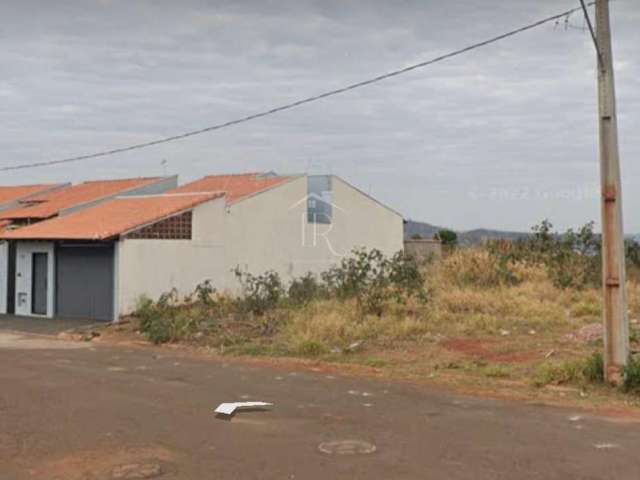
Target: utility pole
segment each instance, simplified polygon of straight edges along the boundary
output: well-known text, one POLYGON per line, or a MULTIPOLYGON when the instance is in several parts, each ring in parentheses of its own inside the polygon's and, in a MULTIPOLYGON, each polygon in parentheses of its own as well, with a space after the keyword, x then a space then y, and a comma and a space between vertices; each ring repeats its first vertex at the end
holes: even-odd
POLYGON ((619 384, 623 381, 623 370, 629 359, 629 330, 625 280, 625 254, 622 213, 622 195, 618 140, 615 90, 609 8, 609 0, 596 0, 596 28, 595 41, 598 57, 599 138, 600 148, 602 237, 603 281, 604 364, 606 381, 619 384))

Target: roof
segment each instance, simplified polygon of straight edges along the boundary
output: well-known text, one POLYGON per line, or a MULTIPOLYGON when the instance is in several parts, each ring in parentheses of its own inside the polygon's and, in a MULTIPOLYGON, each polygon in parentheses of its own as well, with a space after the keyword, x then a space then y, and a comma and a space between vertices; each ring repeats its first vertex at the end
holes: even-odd
POLYGON ((0 233, 0 239, 49 240, 103 240, 110 239, 137 228, 151 224, 175 214, 193 209, 197 205, 224 196, 220 191, 209 193, 185 194, 165 194, 146 196, 134 196, 117 198, 98 205, 63 216, 40 222, 11 231, 0 233))
POLYGON ((257 193, 268 189, 292 179, 288 176, 266 175, 259 172, 252 173, 227 175, 214 175, 205 177, 172 190, 171 193, 204 192, 210 192, 215 191, 224 192, 228 203, 234 202, 257 193))
POLYGON ((0 204, 3 204, 23 199, 61 186, 60 184, 37 184, 33 185, 13 186, 0 186, 0 204))
POLYGON ((130 190, 157 182, 160 177, 95 181, 90 181, 51 192, 33 196, 27 199, 22 206, 0 212, 0 219, 46 219, 55 216, 62 210, 86 203, 106 198, 123 193, 130 190))

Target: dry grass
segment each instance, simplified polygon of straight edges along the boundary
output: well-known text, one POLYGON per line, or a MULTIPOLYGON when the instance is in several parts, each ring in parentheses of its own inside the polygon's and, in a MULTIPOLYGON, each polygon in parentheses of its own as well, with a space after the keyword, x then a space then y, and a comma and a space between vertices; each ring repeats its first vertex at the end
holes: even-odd
MULTIPOLYGON (((382 374, 395 378, 425 379, 476 391, 540 398, 540 390, 564 398, 563 388, 569 388, 571 399, 584 403, 586 397, 603 404, 615 398, 625 405, 631 400, 610 389, 585 384, 583 370, 586 360, 602 348, 598 341, 580 341, 574 334, 585 326, 600 322, 601 292, 598 288, 563 289, 556 286, 543 265, 523 262, 505 264, 482 248, 456 250, 439 262, 425 266, 425 290, 429 293, 426 303, 412 297, 404 302, 388 301, 381 315, 368 315, 359 308, 356 300, 316 299, 303 306, 285 306, 270 312, 254 325, 245 318, 241 323, 231 314, 233 301, 225 302, 228 321, 218 320, 218 326, 199 339, 199 343, 224 352, 250 355, 301 356, 328 362, 348 363, 374 367, 382 374), (273 323, 267 334, 259 322, 273 323), (560 390, 545 390, 546 385, 560 390)), ((640 284, 633 280, 628 280, 630 319, 640 319, 640 284)), ((632 326, 635 337, 640 338, 637 321, 632 326)))

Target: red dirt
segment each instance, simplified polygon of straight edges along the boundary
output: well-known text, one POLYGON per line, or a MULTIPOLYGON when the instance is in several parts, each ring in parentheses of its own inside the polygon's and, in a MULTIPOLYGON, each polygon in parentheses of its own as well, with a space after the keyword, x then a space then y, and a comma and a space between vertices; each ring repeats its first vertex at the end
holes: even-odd
POLYGON ((471 357, 494 362, 525 362, 539 357, 539 353, 535 351, 505 352, 498 352, 490 350, 490 346, 495 345, 496 341, 492 339, 471 339, 460 338, 456 339, 448 339, 441 344, 446 348, 450 350, 465 354, 471 357))

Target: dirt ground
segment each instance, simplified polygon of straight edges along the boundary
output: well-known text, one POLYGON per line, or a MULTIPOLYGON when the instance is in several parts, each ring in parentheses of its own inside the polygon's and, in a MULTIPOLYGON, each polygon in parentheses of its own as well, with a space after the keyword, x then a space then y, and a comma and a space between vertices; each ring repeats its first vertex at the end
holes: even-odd
MULTIPOLYGON (((161 348, 180 351, 185 354, 206 358, 217 358, 221 361, 230 362, 238 360, 258 365, 277 366, 293 366, 310 370, 394 380, 443 387, 454 392, 485 397, 531 401, 551 405, 580 408, 598 413, 640 417, 640 396, 623 393, 609 386, 583 383, 553 383, 543 386, 535 385, 532 380, 539 364, 561 362, 568 359, 587 358, 600 347, 593 344, 599 333, 588 327, 569 334, 510 333, 489 337, 436 337, 426 342, 396 342, 392 345, 382 346, 361 344, 355 351, 312 358, 262 355, 236 355, 220 354, 219 349, 186 343, 167 345, 161 348)), ((137 332, 135 322, 118 326, 96 329, 81 329, 82 333, 62 334, 61 338, 76 340, 90 340, 97 344, 150 346, 149 342, 137 332)))
POLYGON ((412 478, 457 479, 564 479, 568 478, 637 479, 640 475, 640 463, 636 453, 640 443, 640 430, 632 417, 601 417, 581 410, 547 407, 534 402, 518 402, 463 396, 432 386, 393 381, 380 374, 378 378, 336 374, 332 366, 302 361, 220 359, 183 349, 89 342, 73 342, 0 332, 0 360, 5 367, 0 370, 0 480, 36 479, 63 480, 130 478, 193 479, 296 479, 412 478), (229 420, 216 418, 212 409, 223 401, 261 400, 276 403, 272 410, 241 413, 229 420))

